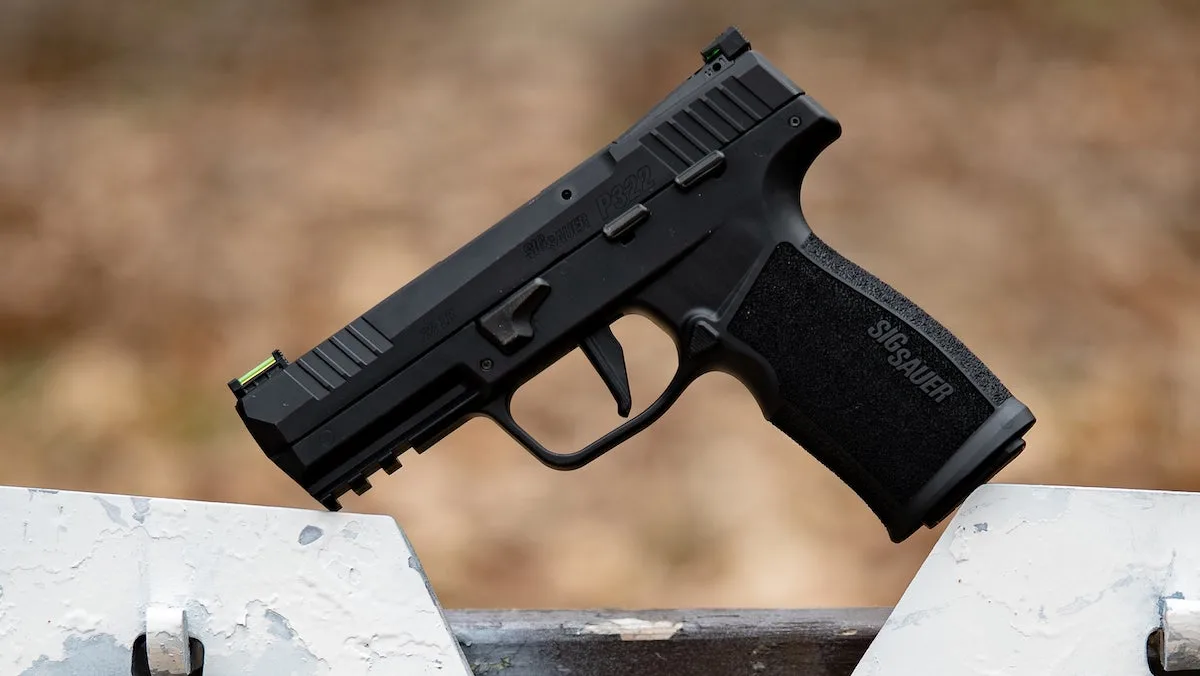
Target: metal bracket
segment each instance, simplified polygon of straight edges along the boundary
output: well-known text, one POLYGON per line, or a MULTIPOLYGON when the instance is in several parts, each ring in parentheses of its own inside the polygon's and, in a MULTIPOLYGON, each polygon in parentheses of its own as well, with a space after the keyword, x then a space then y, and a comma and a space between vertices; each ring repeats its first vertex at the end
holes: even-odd
POLYGON ((73 676, 141 673, 165 676, 285 674, 308 676, 390 674, 469 676, 471 671, 406 537, 393 519, 383 516, 63 491, 0 487, 0 638, 0 665, 12 676, 73 676), (145 650, 142 672, 134 658, 135 645, 145 650))
POLYGON ((149 606, 146 611, 146 643, 147 665, 151 676, 191 676, 193 672, 190 643, 185 612, 180 608, 149 606))
POLYGON ((1200 602, 1175 598, 1165 599, 1162 616, 1162 631, 1159 657, 1163 668, 1167 673, 1188 670, 1200 670, 1200 602))
POLYGON ((948 526, 853 673, 857 676, 924 676, 936 674, 1007 676, 1131 676, 1163 673, 1200 667, 1200 538, 1200 493, 988 484, 971 495, 948 526), (1150 649, 1154 635, 1161 635, 1161 651, 1150 649))

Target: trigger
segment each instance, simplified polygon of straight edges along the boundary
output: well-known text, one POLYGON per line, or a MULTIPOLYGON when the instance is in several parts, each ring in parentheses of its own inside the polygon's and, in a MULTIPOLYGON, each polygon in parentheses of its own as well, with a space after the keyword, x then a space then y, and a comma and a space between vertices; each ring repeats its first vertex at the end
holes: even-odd
POLYGON ((610 327, 606 326, 584 339, 580 347, 610 391, 616 401, 619 415, 626 418, 629 414, 632 406, 631 392, 622 347, 610 327))

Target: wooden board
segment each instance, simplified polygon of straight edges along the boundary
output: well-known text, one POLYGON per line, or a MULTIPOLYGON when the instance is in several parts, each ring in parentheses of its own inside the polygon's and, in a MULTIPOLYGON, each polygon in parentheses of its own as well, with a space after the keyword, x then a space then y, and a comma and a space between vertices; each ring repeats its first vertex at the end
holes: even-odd
POLYGON ((502 674, 506 676, 722 676, 729 673, 756 676, 849 676, 888 615, 888 608, 815 610, 678 610, 644 611, 445 610, 446 615, 475 674, 502 674))

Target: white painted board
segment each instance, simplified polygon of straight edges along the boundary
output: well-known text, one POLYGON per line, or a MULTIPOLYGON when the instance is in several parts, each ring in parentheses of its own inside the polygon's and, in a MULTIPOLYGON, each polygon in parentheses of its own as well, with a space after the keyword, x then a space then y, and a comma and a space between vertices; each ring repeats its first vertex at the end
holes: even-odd
POLYGON ((1159 627, 1166 599, 1200 599, 1200 493, 992 484, 981 487, 964 503, 903 595, 856 669, 854 676, 925 676, 936 674, 971 676, 1148 676, 1147 637, 1159 627))
POLYGON ((468 676, 471 672, 406 537, 392 518, 384 516, 0 486, 0 674, 16 676, 129 675, 133 640, 145 631, 147 606, 183 607, 189 632, 205 644, 204 676, 262 675, 287 676, 382 674, 468 676))

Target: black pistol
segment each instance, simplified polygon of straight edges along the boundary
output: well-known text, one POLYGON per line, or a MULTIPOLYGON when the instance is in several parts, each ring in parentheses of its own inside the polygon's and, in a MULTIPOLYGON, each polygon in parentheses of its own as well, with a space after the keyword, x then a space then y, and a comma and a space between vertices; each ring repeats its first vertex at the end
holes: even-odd
POLYGON ((279 351, 230 385, 244 426, 270 459, 330 511, 340 509, 340 495, 369 490, 368 477, 381 468, 389 474, 399 468, 398 455, 411 447, 422 453, 473 416, 488 416, 550 468, 580 468, 655 422, 698 375, 715 370, 732 374, 752 392, 765 417, 852 488, 881 520, 893 542, 904 541, 923 524, 932 528, 1022 451, 1035 417, 957 337, 900 293, 834 251, 809 229, 799 203, 801 181, 816 156, 840 136, 840 123, 756 51, 736 28, 728 28, 701 52, 703 64, 630 129, 551 184, 532 199, 291 363, 279 351), (620 414, 627 418, 632 404, 622 349, 609 325, 630 312, 647 316, 674 336, 680 366, 664 392, 648 408, 584 448, 573 453, 552 453, 515 422, 508 404, 519 387, 576 348, 581 348, 613 394, 620 414))

